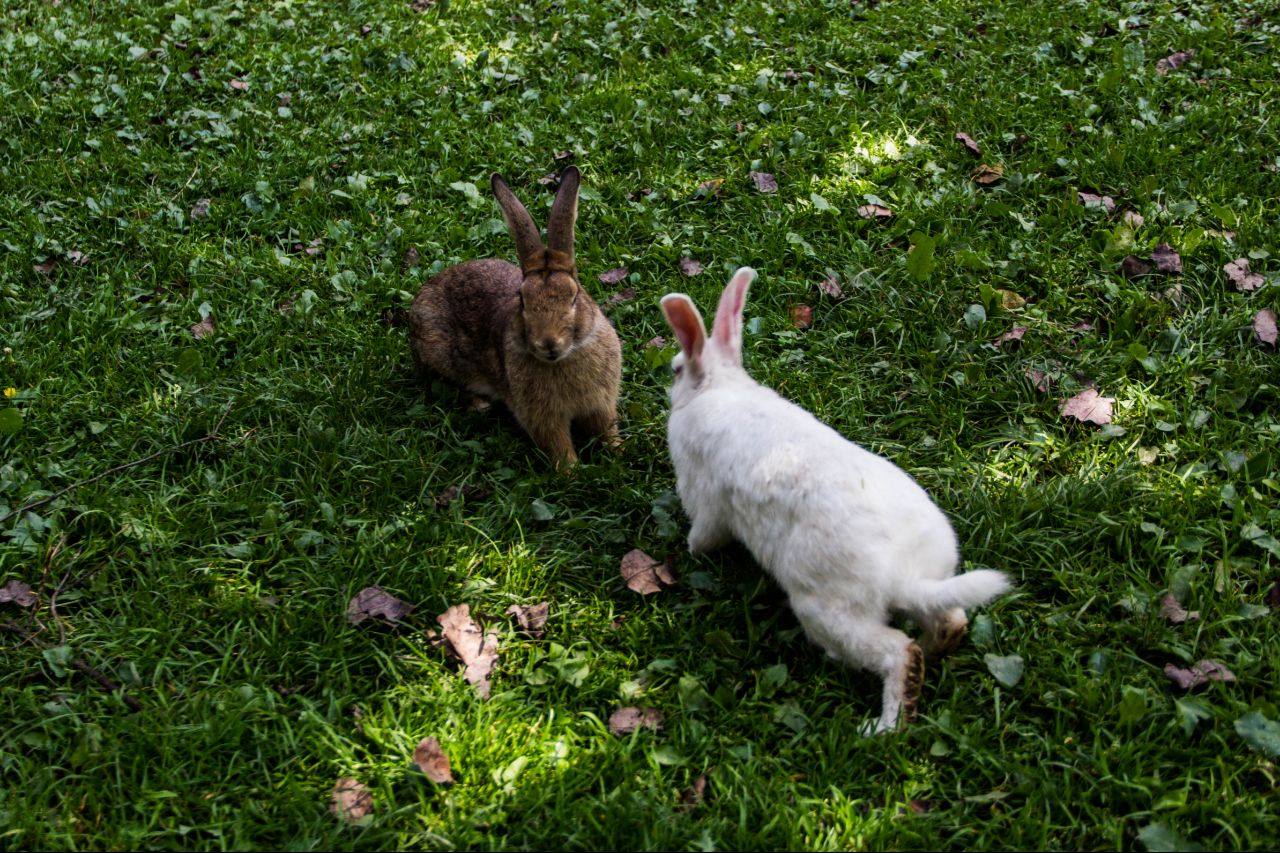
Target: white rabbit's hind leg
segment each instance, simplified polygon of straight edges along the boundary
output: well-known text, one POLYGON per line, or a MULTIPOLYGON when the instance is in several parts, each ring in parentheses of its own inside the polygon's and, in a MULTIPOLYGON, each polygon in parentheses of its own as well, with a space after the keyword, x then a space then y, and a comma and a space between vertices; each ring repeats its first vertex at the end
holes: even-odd
POLYGON ((716 517, 708 512, 692 519, 688 540, 688 547, 691 554, 696 555, 715 550, 729 543, 732 538, 732 534, 728 527, 720 523, 716 517))

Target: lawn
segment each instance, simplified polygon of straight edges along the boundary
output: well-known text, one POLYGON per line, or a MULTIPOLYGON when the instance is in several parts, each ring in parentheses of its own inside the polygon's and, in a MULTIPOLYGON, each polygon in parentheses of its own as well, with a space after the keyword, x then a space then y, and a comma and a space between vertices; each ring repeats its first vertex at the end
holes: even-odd
POLYGON ((1280 307, 1280 18, 1273 2, 656 2, 469 3, 456 0, 10 0, 0 12, 0 541, 0 849, 1273 849, 1280 844, 1280 508, 1280 372, 1272 312, 1280 307), (665 292, 686 291, 708 314, 732 270, 747 263, 761 273, 748 299, 745 350, 752 375, 913 474, 954 521, 966 566, 1006 570, 1018 589, 976 613, 958 654, 929 668, 918 721, 898 734, 861 736, 879 712, 879 680, 831 662, 805 638, 779 590, 741 548, 690 558, 665 440, 671 337, 657 304, 665 292), (589 447, 572 476, 561 476, 504 412, 474 412, 460 389, 414 378, 400 313, 432 272, 470 257, 515 257, 488 182, 497 170, 544 224, 556 173, 572 162, 583 171, 576 246, 583 285, 606 307, 623 343, 622 448, 589 447), (432 640, 438 615, 464 603, 500 644, 487 700, 432 640), (677 583, 645 597, 626 587, 619 563, 633 548, 673 562, 677 583), (373 584, 415 607, 397 622, 348 620, 348 601, 373 584), (358 820, 329 808, 339 779, 368 787, 373 810, 358 820), (414 764, 415 746, 432 736, 450 761, 453 784, 435 782, 414 764), (657 712, 661 726, 615 735, 609 718, 627 706, 657 712), (547 601, 545 633, 521 631, 506 609, 547 601))

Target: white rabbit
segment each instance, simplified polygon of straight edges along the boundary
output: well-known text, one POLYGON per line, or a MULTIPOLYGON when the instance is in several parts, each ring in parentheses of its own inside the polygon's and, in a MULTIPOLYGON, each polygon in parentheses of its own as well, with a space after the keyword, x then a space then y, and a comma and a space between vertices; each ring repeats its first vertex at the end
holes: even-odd
POLYGON ((757 273, 745 266, 736 272, 721 296, 709 339, 699 312, 686 295, 671 293, 660 303, 683 351, 674 357, 668 439, 680 498, 691 523, 688 546, 694 555, 735 539, 743 543, 787 593, 791 606, 809 637, 837 660, 881 674, 884 680, 882 713, 875 731, 885 731, 914 716, 924 678, 924 653, 939 657, 954 650, 968 629, 964 608, 986 603, 1011 587, 1004 573, 981 569, 955 576, 959 556, 956 537, 946 516, 908 474, 891 462, 852 443, 805 410, 755 382, 742 367, 742 317, 747 289, 757 273), (907 615, 922 627, 924 648, 887 623, 894 612, 907 615))

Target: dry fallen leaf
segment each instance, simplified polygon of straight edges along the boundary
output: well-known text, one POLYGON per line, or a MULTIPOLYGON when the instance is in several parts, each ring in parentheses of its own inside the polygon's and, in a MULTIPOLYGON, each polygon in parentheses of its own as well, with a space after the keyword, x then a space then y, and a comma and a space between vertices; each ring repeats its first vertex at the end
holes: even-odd
POLYGON ((459 497, 468 502, 483 499, 489 495, 489 490, 483 486, 475 484, 467 484, 462 486, 452 485, 443 490, 435 499, 435 508, 440 509, 445 509, 459 497))
POLYGON ((1092 423, 1098 425, 1104 425, 1111 422, 1113 398, 1101 396, 1096 389, 1090 388, 1076 395, 1062 403, 1060 409, 1061 416, 1074 418, 1083 423, 1092 423))
POLYGON ((1180 51, 1158 60, 1155 67, 1157 72, 1162 76, 1167 76, 1169 72, 1177 68, 1195 55, 1196 49, 1189 49, 1185 51, 1180 51))
POLYGON ((790 314, 793 327, 799 330, 804 330, 810 328, 813 322, 813 310, 810 306, 801 304, 792 306, 790 310, 790 314))
POLYGON ((236 78, 232 78, 228 85, 233 89, 239 91, 246 91, 249 87, 246 82, 236 78))
POLYGON ((1172 246, 1166 243, 1159 243, 1153 251, 1151 257, 1156 271, 1167 274, 1182 274, 1182 264, 1180 256, 1172 246))
POLYGON ((693 782, 691 786, 682 793, 680 803, 681 807, 687 809, 691 809, 702 803, 705 798, 705 794, 707 786, 707 780, 705 775, 699 775, 693 782))
POLYGON ((700 198, 718 196, 722 193, 723 179, 711 179, 701 183, 695 193, 695 197, 700 198))
POLYGON ((615 305, 631 301, 637 296, 637 290, 633 287, 627 287, 611 295, 604 303, 603 308, 607 310, 615 305))
POLYGON ((195 324, 190 327, 190 334, 198 340, 214 333, 215 329, 215 321, 212 312, 203 318, 199 323, 195 324))
POLYGON ((1009 311, 1015 311, 1025 307, 1028 299, 1013 291, 1005 289, 996 289, 1001 297, 1001 305, 1004 310, 1009 311))
POLYGON ((1254 290, 1260 287, 1264 282, 1263 276, 1259 273, 1250 271, 1248 258, 1240 258, 1223 266, 1223 269, 1229 279, 1239 291, 1245 292, 1254 290))
POLYGON ((1132 280, 1148 275, 1152 269, 1152 265, 1133 255, 1128 255, 1122 260, 1121 267, 1121 271, 1125 278, 1132 280))
POLYGON ((1024 375, 1040 393, 1048 393, 1053 384, 1053 380, 1046 372, 1031 368, 1026 368, 1024 375))
POLYGON ((447 651, 464 665, 464 678, 476 688, 478 695, 487 700, 490 695, 490 676, 496 663, 498 651, 498 636, 496 630, 485 630, 471 618, 468 604, 460 604, 452 607, 438 617, 447 651))
POLYGON ((955 135, 955 139, 961 142, 968 151, 976 157, 980 157, 982 152, 980 146, 967 133, 957 132, 955 135))
POLYGON ((655 336, 654 338, 648 341, 645 345, 646 348, 661 348, 666 346, 667 342, 663 336, 655 336))
POLYGON ((1180 689, 1186 691, 1207 683, 1211 681, 1232 682, 1236 681, 1234 674, 1220 662, 1206 659, 1193 664, 1189 669, 1178 667, 1171 663, 1165 665, 1164 670, 1165 675, 1180 689))
POLYGON ((414 246, 410 246, 405 252, 403 258, 403 266, 407 269, 415 267, 420 264, 420 253, 414 246))
POLYGON ((330 811, 340 819, 349 823, 358 822, 372 813, 374 804, 371 791, 363 784, 354 778, 347 777, 338 780, 333 789, 330 811))
POLYGON ((415 606, 395 597, 378 586, 374 585, 363 589, 350 600, 347 610, 348 621, 352 624, 358 624, 370 618, 377 617, 389 623, 397 622, 413 610, 415 606))
POLYGON ((842 291, 837 274, 831 273, 820 282, 818 286, 822 292, 831 297, 837 299, 841 298, 842 291))
POLYGON ((1020 342, 1027 331, 1027 327, 1014 327, 997 338, 992 342, 997 346, 1005 343, 1014 342, 1020 342))
POLYGON ((1186 611, 1171 591, 1162 599, 1160 607, 1160 615, 1175 625, 1200 619, 1200 611, 1186 611))
POLYGON ((765 173, 752 170, 749 174, 757 190, 763 193, 773 193, 778 191, 778 184, 774 175, 770 173, 765 173))
POLYGON ((1096 204, 1101 206, 1109 213, 1114 212, 1116 205, 1113 199, 1109 196, 1105 196, 1089 192, 1079 191, 1077 194, 1081 204, 1087 206, 1091 204, 1096 204))
POLYGON ((669 563, 656 560, 638 548, 626 553, 621 561, 620 572, 629 588, 643 596, 659 592, 666 586, 674 585, 676 581, 669 563))
POLYGON ((1126 210, 1122 215, 1122 221, 1134 228, 1142 227, 1146 222, 1141 214, 1133 210, 1126 210))
POLYGON ((859 216, 865 219, 886 220, 894 216, 893 210, 881 205, 866 204, 858 207, 857 212, 859 216))
POLYGON ((12 602, 22 607, 34 607, 38 602, 38 597, 29 585, 16 579, 12 579, 0 588, 0 604, 12 602))
POLYGON ((699 275, 703 272, 703 267, 700 261, 686 255, 679 260, 679 267, 685 275, 691 277, 699 275))
POLYGON ((599 274, 598 278, 603 283, 612 285, 621 281, 629 275, 629 271, 627 267, 618 267, 599 274))
POLYGON ((421 740, 416 747, 413 754, 414 762, 427 778, 436 784, 452 784, 454 781, 448 756, 444 753, 438 740, 434 735, 421 740))
POLYGON ((1087 319, 1078 322, 1071 327, 1072 331, 1090 331, 1094 328, 1094 324, 1092 320, 1087 319))
POLYGON ((662 714, 654 709, 631 707, 624 707, 611 714, 608 723, 609 730, 616 735, 630 734, 641 728, 648 728, 659 731, 662 727, 662 714))
POLYGON ((1260 343, 1267 344, 1273 347, 1277 346, 1277 314, 1271 309, 1261 309, 1254 317, 1252 326, 1256 337, 1260 343))
POLYGON ((190 218, 194 220, 199 219, 208 218, 211 199, 203 198, 198 200, 196 204, 190 209, 190 218))
POLYGON ((994 165, 982 164, 973 170, 971 174, 971 179, 981 186, 989 186, 993 185, 1003 178, 1004 172, 1003 167, 998 164, 994 165))
POLYGON ((84 253, 78 250, 70 250, 66 252, 66 259, 77 265, 84 265, 88 263, 89 257, 84 253))
POLYGON ((534 605, 512 605, 504 612, 514 617, 521 631, 535 639, 541 639, 545 634, 545 627, 549 614, 549 602, 545 601, 534 605))
POLYGON ((567 149, 555 153, 554 158, 557 161, 562 161, 575 158, 575 152, 567 149))
POLYGON ((45 261, 33 265, 33 270, 38 273, 46 276, 51 274, 53 269, 57 266, 59 259, 55 256, 50 256, 45 261))

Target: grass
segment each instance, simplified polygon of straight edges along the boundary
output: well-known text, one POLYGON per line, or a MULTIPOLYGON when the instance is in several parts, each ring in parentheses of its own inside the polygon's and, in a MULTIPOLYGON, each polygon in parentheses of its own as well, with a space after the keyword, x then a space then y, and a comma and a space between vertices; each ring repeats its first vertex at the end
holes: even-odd
POLYGON ((42 597, 34 613, 0 603, 0 618, 36 635, 1 639, 0 847, 55 849, 718 849, 1273 849, 1280 841, 1275 744, 1237 720, 1277 719, 1278 480, 1277 354, 1253 339, 1254 313, 1277 304, 1279 32, 1270 2, 825 2, 435 4, 419 12, 402 0, 17 3, 0 12, 0 337, 0 387, 0 515, 109 469, 206 435, 231 404, 218 437, 125 469, 2 522, 0 579, 27 581, 42 597), (689 559, 665 446, 666 358, 658 297, 680 289, 708 310, 738 264, 761 270, 748 305, 748 360, 755 376, 917 476, 954 520, 967 563, 1010 571, 1019 590, 979 613, 960 653, 929 671, 920 720, 903 734, 867 739, 858 732, 878 711, 878 682, 823 659, 745 551, 689 559), (381 323, 436 268, 471 257, 514 255, 485 181, 497 169, 543 220, 551 195, 536 182, 566 149, 585 173, 577 243, 584 284, 603 301, 599 272, 626 265, 638 297, 611 310, 624 344, 623 453, 594 452, 571 479, 558 477, 507 416, 474 414, 447 384, 415 385, 402 330, 381 323), (494 615, 502 651, 487 703, 430 649, 423 632, 448 605, 494 615), (678 555, 679 586, 643 599, 623 586, 617 562, 631 548, 678 555), (418 607, 399 629, 348 625, 347 599, 375 582, 418 607), (346 775, 373 789, 374 815, 348 827, 326 811, 331 788, 346 775), (1101 429, 1061 417, 1058 403, 1092 384, 1115 401, 1114 423, 1101 429), (1183 275, 1125 279, 1119 261, 1167 241, 1182 255, 1183 275), (1161 670, 1207 658, 1223 662, 1237 679, 1182 695, 1161 670), (415 743, 438 736, 458 783, 439 789, 408 768, 415 743), (629 703, 659 709, 664 729, 616 738, 604 721, 629 703), (553 605, 545 640, 525 638, 496 613, 546 599, 553 605), (77 656, 143 703, 137 714, 69 665, 77 656), (1243 256, 1266 278, 1258 291, 1236 292, 1221 266, 1243 256), (987 659, 1021 657, 1026 674, 1010 688, 994 680, 987 659), (1200 618, 1174 626, 1158 610, 1169 590, 1200 618), (436 495, 465 482, 490 494, 436 508, 436 495), (1002 165, 1004 180, 984 190, 969 178, 978 162, 1002 165), (705 774, 707 799, 687 809, 680 796, 705 774), (1079 190, 1113 197, 1117 211, 1080 204, 1079 190), (1196 54, 1165 76, 1156 61, 1191 48, 1196 54), (776 174, 778 193, 757 192, 750 171, 776 174), (868 202, 894 210, 886 223, 857 216, 868 202), (790 309, 811 305, 813 327, 793 329, 790 309), (1019 347, 990 343, 1015 325, 1027 330, 1019 347), (953 139, 962 130, 983 146, 980 161, 953 139), (707 268, 690 279, 677 266, 687 254, 707 268), (825 296, 817 285, 834 273, 845 296, 825 296), (189 329, 211 314, 216 331, 196 340, 189 329))

